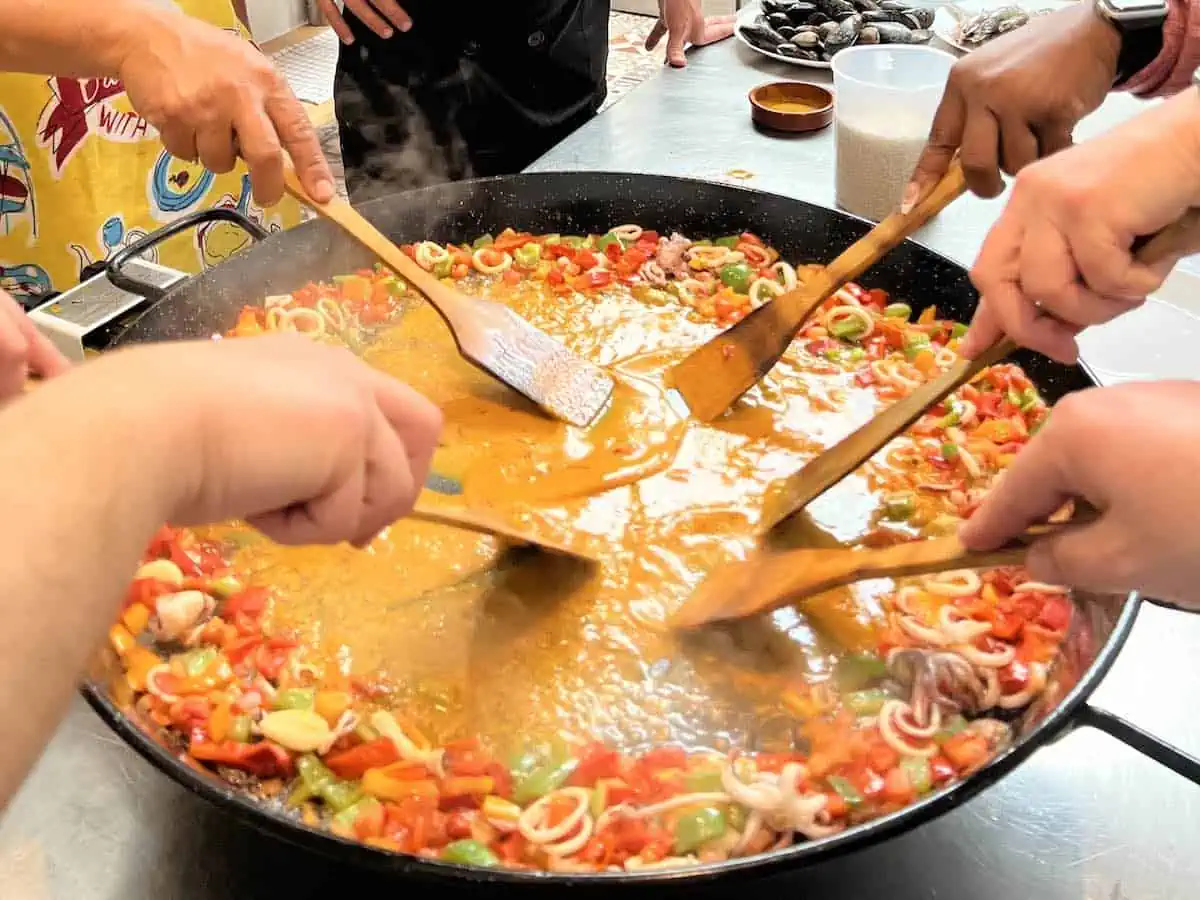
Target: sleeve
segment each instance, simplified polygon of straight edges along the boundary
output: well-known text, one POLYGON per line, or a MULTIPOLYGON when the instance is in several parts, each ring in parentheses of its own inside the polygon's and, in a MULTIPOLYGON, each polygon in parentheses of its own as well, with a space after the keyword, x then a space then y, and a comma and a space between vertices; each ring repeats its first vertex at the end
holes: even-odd
POLYGON ((1200 0, 1168 0, 1168 15, 1164 25, 1162 50, 1152 62, 1125 82, 1121 89, 1143 98, 1168 96, 1183 90, 1190 85, 1193 72, 1200 66, 1200 0))

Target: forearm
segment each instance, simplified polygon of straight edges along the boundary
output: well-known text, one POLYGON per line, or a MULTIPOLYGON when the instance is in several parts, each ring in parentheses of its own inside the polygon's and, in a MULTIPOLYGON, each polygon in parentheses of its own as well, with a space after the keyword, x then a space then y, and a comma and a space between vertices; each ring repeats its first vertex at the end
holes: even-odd
MULTIPOLYGON (((45 385, 0 412, 0 498, 4 499, 0 533, 0 618, 0 718, 10 724, 5 753, 0 756, 0 810, 8 802, 58 724, 83 671, 115 615, 123 591, 149 538, 171 511, 161 486, 171 481, 162 470, 173 457, 165 445, 171 429, 150 427, 136 400, 123 395, 120 379, 88 366, 45 385)), ((124 391, 139 390, 138 385, 124 385, 124 391)))
POLYGON ((154 31, 170 34, 174 21, 183 16, 178 11, 141 0, 105 0, 99 3, 80 0, 0 0, 0 70, 71 77, 117 77, 123 58, 141 42, 154 39, 154 31))

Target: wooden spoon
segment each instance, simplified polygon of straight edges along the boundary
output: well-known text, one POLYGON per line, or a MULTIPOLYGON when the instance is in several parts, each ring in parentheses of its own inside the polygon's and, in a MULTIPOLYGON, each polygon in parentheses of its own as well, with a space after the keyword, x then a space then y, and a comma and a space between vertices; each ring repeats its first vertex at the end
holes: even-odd
MULTIPOLYGON (((793 515, 853 471, 945 397, 984 370, 1014 352, 1018 347, 1011 339, 1004 337, 987 348, 975 359, 959 358, 938 377, 921 385, 905 397, 890 406, 840 442, 819 455, 798 472, 786 479, 773 497, 764 521, 764 530, 768 530, 793 515)), ((1147 266, 1188 249, 1190 241, 1200 223, 1200 210, 1191 209, 1174 223, 1155 234, 1138 239, 1134 245, 1136 259, 1147 266)))
POLYGON ((846 282, 855 279, 964 192, 967 184, 957 156, 938 185, 907 214, 894 212, 803 285, 772 300, 692 353, 669 372, 669 384, 678 391, 693 414, 702 421, 710 421, 724 412, 773 368, 811 314, 846 282))
POLYGON ((1093 522, 1099 514, 1093 507, 1077 502, 1073 515, 1065 522, 1033 526, 1017 539, 993 551, 981 552, 966 550, 956 535, 928 540, 919 540, 876 549, 802 549, 762 555, 720 568, 670 619, 671 626, 685 630, 713 622, 757 615, 837 587, 868 579, 937 573, 957 569, 975 569, 1022 564, 1030 548, 1037 538, 1093 522))
POLYGON ((515 524, 482 511, 456 506, 430 504, 418 498, 417 502, 408 517, 494 535, 512 542, 529 545, 592 563, 598 562, 600 557, 588 541, 562 542, 544 536, 531 527, 515 524))
POLYGON ((309 197, 290 164, 285 167, 285 187, 290 194, 322 216, 334 222, 406 280, 430 302, 448 326, 463 357, 508 385, 556 418, 581 427, 588 425, 604 410, 614 389, 614 380, 599 367, 579 357, 502 304, 468 296, 451 289, 423 269, 347 203, 336 197, 324 205, 309 197))

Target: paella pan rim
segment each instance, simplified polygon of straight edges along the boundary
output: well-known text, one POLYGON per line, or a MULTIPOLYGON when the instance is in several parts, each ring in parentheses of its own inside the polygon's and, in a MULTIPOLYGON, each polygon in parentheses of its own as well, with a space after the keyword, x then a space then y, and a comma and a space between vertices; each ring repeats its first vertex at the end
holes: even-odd
MULTIPOLYGON (((188 766, 126 716, 95 682, 84 683, 83 694, 98 715, 129 745, 172 780, 266 834, 339 861, 394 875, 499 885, 600 887, 615 884, 696 884, 738 875, 764 875, 818 863, 894 836, 952 810, 990 786, 1071 725, 1125 643, 1140 604, 1131 594, 1093 658, 1060 702, 1008 749, 978 772, 900 810, 833 835, 757 856, 677 869, 626 872, 562 873, 469 867, 377 849, 304 824, 233 789, 220 778, 188 766)), ((441 229, 497 214, 514 227, 558 231, 537 222, 576 220, 568 205, 577 203, 579 219, 593 218, 621 207, 631 221, 668 231, 677 207, 693 225, 679 221, 678 229, 701 228, 713 219, 726 218, 731 228, 757 230, 773 244, 773 230, 802 228, 806 252, 824 242, 811 259, 828 258, 865 233, 871 224, 837 210, 736 185, 669 176, 593 171, 522 174, 431 187, 370 201, 358 208, 382 230, 409 240, 436 236, 428 224, 439 217, 441 229), (637 218, 642 207, 657 215, 637 218)), ((247 282, 269 282, 269 293, 295 289, 307 279, 329 276, 339 268, 333 250, 346 242, 328 223, 316 219, 250 248, 230 261, 175 288, 115 340, 113 344, 200 336, 220 328, 216 320, 197 317, 188 304, 171 302, 192 287, 216 283, 219 303, 234 303, 220 293, 221 284, 245 291, 247 282), (259 267, 274 268, 274 276, 247 277, 259 267), (288 288, 288 278, 301 280, 288 288)), ((963 303, 962 293, 971 290, 962 266, 911 239, 892 254, 908 261, 897 266, 936 268, 946 282, 937 289, 963 303)), ((1077 369, 1053 366, 1054 377, 1095 384, 1093 375, 1082 363, 1077 369)), ((893 278, 911 288, 916 273, 905 270, 893 278)), ((1027 357, 1035 368, 1046 368, 1047 362, 1027 357)), ((719 233, 715 225, 702 233, 719 233)))

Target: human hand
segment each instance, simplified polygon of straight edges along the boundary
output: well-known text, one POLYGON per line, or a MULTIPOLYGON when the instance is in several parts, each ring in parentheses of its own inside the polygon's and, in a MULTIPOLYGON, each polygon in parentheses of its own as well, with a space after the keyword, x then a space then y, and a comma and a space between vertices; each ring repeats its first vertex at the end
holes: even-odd
POLYGON ((40 333, 20 306, 6 293, 0 290, 0 403, 21 393, 28 377, 51 378, 70 370, 70 363, 45 336, 40 333))
MULTIPOLYGON (((345 8, 350 11, 365 25, 378 36, 386 39, 393 36, 393 28, 406 33, 412 26, 412 20, 404 8, 393 0, 345 0, 345 8)), ((318 5, 324 17, 343 43, 348 45, 354 43, 354 36, 335 0, 318 0, 318 5)))
POLYGON ((986 198, 998 195, 1003 189, 1001 170, 1013 176, 1032 161, 1071 146, 1074 125, 1103 102, 1115 78, 1121 43, 1117 30, 1094 13, 1091 3, 1077 3, 1064 10, 1036 18, 1015 31, 987 43, 954 63, 925 148, 904 197, 904 205, 910 208, 939 182, 956 151, 961 150, 961 159, 970 190, 986 198))
POLYGON ((347 541, 360 545, 409 512, 424 483, 441 425, 441 414, 433 404, 395 378, 371 368, 345 350, 332 348, 298 335, 272 336, 150 346, 116 353, 93 364, 113 385, 145 385, 144 410, 169 425, 175 443, 157 471, 172 482, 164 516, 175 525, 203 524, 240 516, 280 543, 299 544, 347 541))
POLYGON ((959 534, 965 545, 976 550, 992 549, 1048 516, 1070 498, 1084 498, 1102 513, 1096 522, 1039 540, 1030 550, 1027 563, 1033 579, 1100 592, 1139 590, 1160 599, 1200 606, 1200 535, 1195 514, 1200 505, 1200 482, 1195 477, 1196 448, 1200 445, 1200 382, 1155 382, 1087 390, 1064 398, 1055 407, 1045 425, 1018 456, 959 534))
POLYGON ((659 19, 648 36, 644 46, 651 51, 667 36, 666 56, 669 65, 679 68, 686 67, 685 45, 704 46, 730 37, 733 33, 736 16, 730 15, 705 17, 701 9, 700 0, 659 0, 659 19))
POLYGON ((228 32, 166 9, 147 15, 145 24, 134 32, 134 42, 121 53, 118 73, 133 108, 158 130, 166 150, 182 160, 198 160, 215 173, 229 172, 240 155, 249 167, 256 202, 269 207, 283 197, 283 150, 289 154, 309 194, 322 203, 334 197, 334 187, 331 173, 306 112, 269 60, 248 42, 228 32))
POLYGON ((1150 265, 1135 260, 1131 249, 1136 238, 1157 232, 1200 203, 1200 94, 1189 90, 1104 135, 1030 166, 1018 177, 1009 202, 984 243, 970 276, 982 297, 960 351, 973 358, 1003 334, 1060 362, 1072 363, 1077 357, 1076 333, 1088 326, 1102 323, 1140 305, 1182 257, 1200 248, 1200 239, 1179 241, 1150 265))

